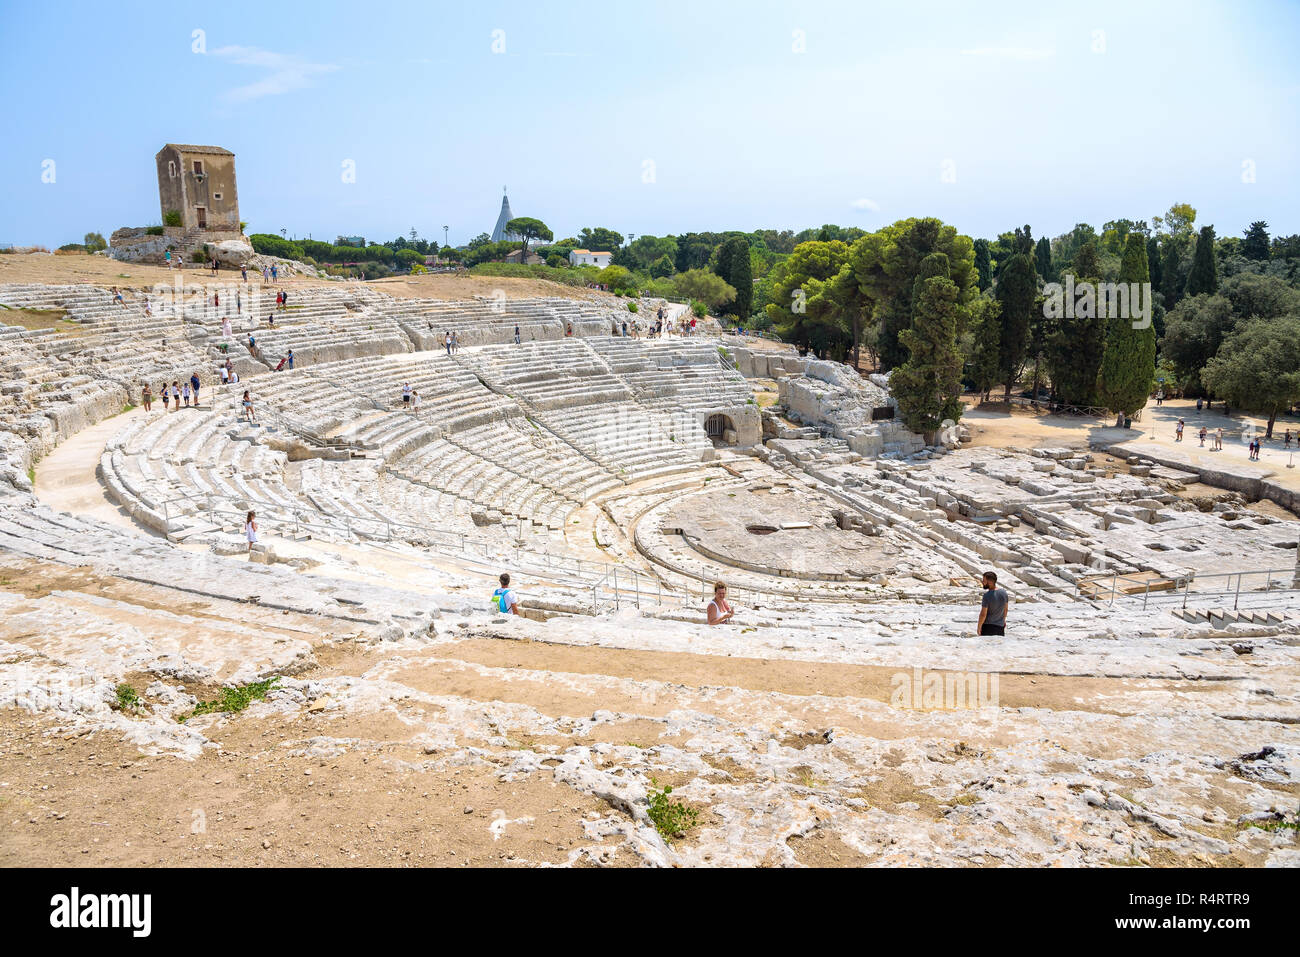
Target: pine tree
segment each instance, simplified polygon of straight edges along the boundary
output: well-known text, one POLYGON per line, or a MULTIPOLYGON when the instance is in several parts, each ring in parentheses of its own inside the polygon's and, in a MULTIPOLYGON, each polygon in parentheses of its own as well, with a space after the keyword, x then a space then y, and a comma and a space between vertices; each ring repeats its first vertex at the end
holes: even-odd
POLYGON ((1256 221, 1251 224, 1244 234, 1245 237, 1241 245, 1241 253, 1245 258, 1258 261, 1268 260, 1270 256, 1270 239, 1267 231, 1268 225, 1265 221, 1256 221))
POLYGON ((978 278, 978 287, 981 292, 988 290, 992 284, 992 267, 989 249, 989 242, 984 239, 975 239, 974 244, 974 262, 978 278))
POLYGON ((1212 224, 1201 228, 1198 237, 1191 267, 1188 274, 1185 290, 1187 296, 1216 293, 1218 287, 1217 266, 1215 251, 1215 232, 1212 224))
POLYGON ((908 349, 908 359, 891 373, 890 386, 909 429, 928 435, 938 429, 945 420, 957 421, 961 413, 961 358, 955 346, 960 309, 958 287, 949 277, 947 256, 939 252, 927 256, 914 283, 912 325, 900 333, 900 342, 908 349))
POLYGON ((1050 241, 1044 236, 1039 239, 1036 248, 1036 270, 1041 278, 1045 281, 1053 281, 1054 277, 1050 241))
MULTIPOLYGON (((1098 380, 1098 393, 1102 402, 1122 419, 1140 410, 1146 403, 1154 377, 1156 346, 1155 329, 1148 323, 1145 328, 1134 328, 1134 320, 1128 316, 1107 316, 1106 321, 1106 344, 1098 380)), ((1149 282, 1145 240, 1140 234, 1133 233, 1128 236, 1118 282, 1144 284, 1149 282)))
POLYGON ((1031 258, 1028 253, 1018 253, 1010 258, 1002 272, 995 295, 1001 304, 1002 332, 999 353, 999 378, 1005 385, 1005 394, 1008 399, 1020 371, 1029 343, 1029 334, 1037 297, 1037 278, 1031 258))

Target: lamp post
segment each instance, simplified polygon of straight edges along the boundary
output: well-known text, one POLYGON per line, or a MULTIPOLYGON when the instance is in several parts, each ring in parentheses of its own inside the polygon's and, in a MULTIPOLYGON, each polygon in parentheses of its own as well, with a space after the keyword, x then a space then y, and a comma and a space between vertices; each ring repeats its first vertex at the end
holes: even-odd
POLYGON ((444 246, 449 246, 449 226, 445 225, 443 226, 444 232, 444 246))

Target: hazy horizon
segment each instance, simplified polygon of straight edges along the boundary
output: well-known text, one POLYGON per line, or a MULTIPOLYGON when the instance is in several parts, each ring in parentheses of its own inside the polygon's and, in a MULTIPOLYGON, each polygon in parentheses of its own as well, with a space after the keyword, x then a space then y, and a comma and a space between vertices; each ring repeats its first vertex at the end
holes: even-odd
POLYGON ((968 5, 754 4, 665 2, 586 13, 511 3, 491 9, 393 5, 372 11, 328 3, 305 8, 236 3, 156 17, 145 6, 0 7, 0 64, 9 142, 0 159, 7 196, 0 218, 0 243, 57 245, 161 220, 153 155, 167 142, 217 144, 235 152, 241 216, 250 230, 332 241, 340 233, 387 241, 412 229, 440 243, 447 224, 453 246, 492 229, 506 184, 514 215, 540 217, 561 239, 597 225, 636 235, 765 228, 798 230, 827 223, 871 229, 912 216, 937 216, 968 235, 991 237, 1028 222, 1038 237, 1122 217, 1148 220, 1176 202, 1189 202, 1220 236, 1239 235, 1251 221, 1265 219, 1274 235, 1300 232, 1300 202, 1292 185, 1300 168, 1300 69, 1289 46, 1300 33, 1300 7, 1284 3, 1099 4, 1087 10, 1012 3, 993 16, 968 5))

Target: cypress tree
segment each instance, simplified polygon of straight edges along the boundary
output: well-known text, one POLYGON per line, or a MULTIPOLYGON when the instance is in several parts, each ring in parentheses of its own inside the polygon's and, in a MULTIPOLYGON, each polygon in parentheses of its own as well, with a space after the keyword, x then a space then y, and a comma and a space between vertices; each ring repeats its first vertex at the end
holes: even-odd
POLYGON ((724 307, 724 312, 735 316, 743 321, 749 318, 752 310, 753 290, 752 271, 748 242, 742 237, 734 237, 724 242, 718 249, 715 272, 737 291, 735 299, 724 307))
POLYGON ((989 242, 984 239, 975 239, 974 244, 974 264, 977 272, 978 282, 978 287, 981 292, 988 290, 992 284, 992 267, 989 250, 989 242))
POLYGON ((899 340, 908 349, 908 359, 891 373, 890 386, 909 429, 930 435, 947 419, 957 420, 961 413, 961 358, 955 346, 960 308, 958 304, 959 290, 949 277, 948 258, 942 252, 926 256, 913 287, 913 312, 911 326, 900 333, 899 340))
POLYGON ((1198 237, 1191 267, 1188 274, 1185 290, 1187 296, 1215 293, 1218 288, 1217 265, 1215 251, 1215 232, 1212 224, 1201 228, 1198 237))
POLYGON ((990 391, 999 380, 999 360, 1002 330, 1001 317, 1001 304, 995 299, 982 297, 973 304, 972 311, 974 341, 970 365, 970 376, 977 390, 983 398, 987 398, 990 391))
POLYGON ((1005 383, 1005 394, 1008 400, 1026 354, 1037 294, 1037 278, 1031 258, 1027 253, 1018 253, 1009 259, 998 283, 996 295, 1001 305, 1002 332, 999 351, 999 379, 1005 383))
MULTIPOLYGON (((1156 346, 1155 330, 1149 322, 1145 328, 1135 329, 1132 317, 1108 316, 1106 320, 1106 344, 1098 380, 1098 393, 1102 402, 1121 418, 1139 411, 1146 403, 1154 377, 1156 346)), ((1118 282, 1146 284, 1149 280, 1145 241, 1141 235, 1135 233, 1128 236, 1118 282)))
POLYGON ((1185 278, 1182 274, 1181 240, 1168 235, 1162 244, 1161 279, 1161 288, 1165 309, 1172 309, 1182 297, 1185 278))
MULTIPOLYGON (((1068 404, 1089 406, 1097 404, 1096 383, 1106 344, 1106 320, 1099 314, 1095 297, 1090 305, 1087 301, 1075 304, 1073 316, 1063 316, 1049 343, 1047 354, 1049 373, 1057 396, 1068 404)), ((1076 283, 1089 282, 1096 284, 1100 277, 1101 267, 1094 242, 1088 241, 1076 253, 1072 269, 1076 283)))
POLYGON ((1158 239, 1154 236, 1150 236, 1146 241, 1148 262, 1153 290, 1162 291, 1162 267, 1158 239))
POLYGON ((1039 239, 1036 248, 1036 269, 1040 277, 1046 281, 1053 281, 1053 268, 1050 241, 1044 236, 1039 239))

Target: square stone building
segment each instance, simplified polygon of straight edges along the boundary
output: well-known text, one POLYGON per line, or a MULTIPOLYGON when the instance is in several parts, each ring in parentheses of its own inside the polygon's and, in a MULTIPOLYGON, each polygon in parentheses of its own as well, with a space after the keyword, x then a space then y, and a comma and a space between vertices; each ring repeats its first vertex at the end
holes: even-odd
POLYGON ((180 212, 182 229, 240 233, 234 154, 226 149, 214 146, 167 144, 156 155, 161 211, 165 225, 169 211, 180 212))

